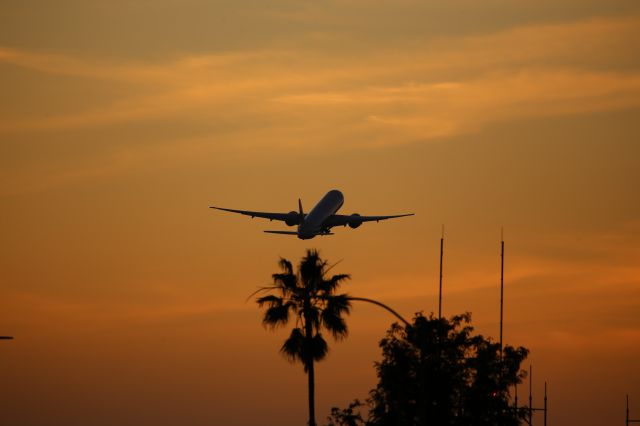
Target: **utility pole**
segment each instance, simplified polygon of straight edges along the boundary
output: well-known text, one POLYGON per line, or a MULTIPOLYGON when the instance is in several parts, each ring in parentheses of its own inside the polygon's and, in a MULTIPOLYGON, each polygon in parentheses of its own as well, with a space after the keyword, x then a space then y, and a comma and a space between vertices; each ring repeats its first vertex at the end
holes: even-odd
POLYGON ((439 291, 438 314, 438 319, 442 319, 442 295, 443 273, 443 255, 444 233, 444 225, 442 225, 442 234, 440 242, 440 257, 439 280, 439 291))

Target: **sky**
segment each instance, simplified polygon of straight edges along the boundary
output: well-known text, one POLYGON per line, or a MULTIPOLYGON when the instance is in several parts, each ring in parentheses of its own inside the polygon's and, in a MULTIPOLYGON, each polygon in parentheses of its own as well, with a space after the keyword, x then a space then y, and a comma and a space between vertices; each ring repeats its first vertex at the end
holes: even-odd
MULTIPOLYGON (((549 384, 550 425, 608 426, 623 421, 626 393, 630 395, 632 416, 640 417, 640 112, 640 4, 636 0, 488 1, 382 0, 290 0, 225 2, 212 0, 59 1, 3 0, 0 7, 0 332, 16 339, 0 342, 0 423, 10 425, 301 425, 306 421, 306 380, 301 366, 289 364, 278 352, 287 332, 265 330, 258 307, 246 297, 269 280, 281 256, 296 262, 312 247, 352 279, 342 289, 352 295, 379 299, 406 316, 437 311, 439 243, 445 225, 443 314, 471 311, 477 332, 498 338, 501 228, 505 239, 505 343, 530 348, 535 405, 541 405, 544 380, 549 384), (287 226, 209 210, 208 205, 278 212, 295 210, 300 197, 306 210, 334 187, 345 194, 344 213, 377 214, 416 212, 415 217, 336 230, 336 235, 305 241, 261 232, 287 226)), ((331 344, 330 356, 317 366, 317 414, 323 421, 332 406, 345 406, 355 398, 364 399, 376 382, 373 363, 381 358, 378 343, 394 319, 376 307, 356 305, 349 318, 350 338, 331 344)))

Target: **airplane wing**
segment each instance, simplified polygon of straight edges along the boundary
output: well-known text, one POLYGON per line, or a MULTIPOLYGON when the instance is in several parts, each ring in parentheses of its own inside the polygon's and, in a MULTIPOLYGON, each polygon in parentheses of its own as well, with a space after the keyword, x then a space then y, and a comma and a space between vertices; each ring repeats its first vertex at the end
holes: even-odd
POLYGON ((410 216, 414 215, 414 212, 409 214, 392 215, 382 216, 362 216, 358 214, 346 215, 333 215, 327 219, 326 225, 329 227, 349 225, 355 228, 365 222, 370 222, 374 221, 378 222, 384 220, 395 218, 410 216))
POLYGON ((298 233, 293 231, 279 231, 269 230, 265 230, 264 233, 276 234, 289 235, 298 235, 298 233))
POLYGON ((296 222, 292 224, 298 224, 298 213, 294 212, 286 213, 279 213, 261 212, 240 210, 223 208, 220 207, 210 206, 210 208, 250 216, 253 218, 255 217, 267 219, 272 220, 284 221, 289 223, 296 222))

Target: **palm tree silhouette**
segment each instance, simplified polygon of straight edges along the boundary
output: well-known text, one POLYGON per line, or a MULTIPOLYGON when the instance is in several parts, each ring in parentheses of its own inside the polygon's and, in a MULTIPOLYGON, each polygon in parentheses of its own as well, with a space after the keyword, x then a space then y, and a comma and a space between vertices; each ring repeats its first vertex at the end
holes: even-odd
POLYGON ((295 326, 281 348, 281 353, 291 362, 301 361, 308 379, 309 426, 316 426, 314 392, 315 384, 314 363, 323 360, 328 352, 328 345, 321 332, 326 329, 336 340, 342 340, 347 336, 348 330, 344 315, 349 314, 351 307, 348 295, 335 293, 338 288, 350 276, 345 274, 332 275, 329 279, 326 275, 331 268, 326 261, 321 259, 317 250, 307 250, 306 256, 302 259, 295 273, 291 262, 283 258, 278 262, 282 272, 273 274, 273 286, 260 288, 257 292, 268 291, 272 293, 256 299, 259 307, 266 307, 262 321, 265 326, 272 329, 287 325, 291 318, 295 318, 295 326))

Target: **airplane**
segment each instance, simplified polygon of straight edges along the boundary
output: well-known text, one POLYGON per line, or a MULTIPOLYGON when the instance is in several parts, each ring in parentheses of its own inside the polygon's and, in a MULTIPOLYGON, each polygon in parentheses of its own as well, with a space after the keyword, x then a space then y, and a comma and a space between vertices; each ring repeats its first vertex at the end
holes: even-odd
POLYGON ((338 226, 348 226, 353 229, 357 228, 364 222, 379 221, 388 219, 415 215, 414 213, 383 216, 362 216, 356 213, 349 215, 340 215, 335 213, 343 206, 345 196, 338 190, 331 190, 312 208, 308 214, 304 213, 301 200, 298 200, 298 212, 294 211, 287 213, 274 213, 239 210, 210 206, 210 208, 255 217, 281 221, 290 226, 297 226, 297 231, 278 231, 266 230, 264 233, 290 235, 295 235, 301 240, 311 239, 317 236, 333 235, 330 228, 338 226))

